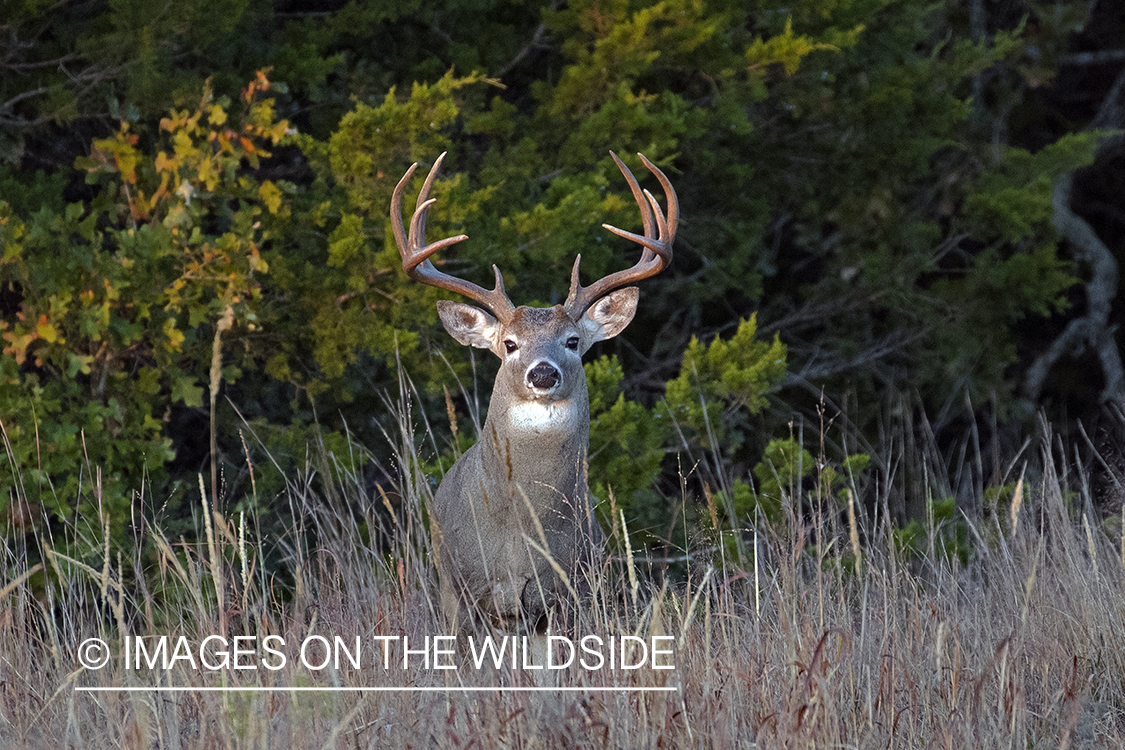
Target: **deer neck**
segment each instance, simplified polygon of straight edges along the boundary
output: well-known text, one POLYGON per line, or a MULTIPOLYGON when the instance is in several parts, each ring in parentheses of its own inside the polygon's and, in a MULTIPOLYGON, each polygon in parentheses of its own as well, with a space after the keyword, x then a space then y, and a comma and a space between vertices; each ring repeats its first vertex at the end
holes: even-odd
POLYGON ((584 465, 589 441, 589 409, 586 389, 583 381, 566 400, 518 400, 494 393, 484 428, 484 459, 497 476, 506 476, 511 483, 518 484, 531 499, 542 492, 557 496, 558 492, 579 494, 585 492, 584 465))

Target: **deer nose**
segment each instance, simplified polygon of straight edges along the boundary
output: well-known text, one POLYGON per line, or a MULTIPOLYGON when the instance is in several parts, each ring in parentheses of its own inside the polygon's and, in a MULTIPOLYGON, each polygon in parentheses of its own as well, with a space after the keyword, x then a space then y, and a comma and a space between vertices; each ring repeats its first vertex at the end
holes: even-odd
POLYGON ((561 382, 562 376, 558 369, 551 362, 541 361, 535 365, 528 371, 526 376, 528 384, 534 388, 546 390, 558 386, 561 382))

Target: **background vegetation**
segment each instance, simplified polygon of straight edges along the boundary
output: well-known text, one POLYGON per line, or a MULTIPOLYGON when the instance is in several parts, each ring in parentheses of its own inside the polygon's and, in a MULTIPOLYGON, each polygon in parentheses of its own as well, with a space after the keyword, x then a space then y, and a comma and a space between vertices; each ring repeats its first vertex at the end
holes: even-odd
MULTIPOLYGON (((124 549, 139 518, 158 516, 172 534, 191 533, 201 474, 218 509, 253 512, 280 537, 291 527, 286 484, 297 471, 352 470, 378 515, 404 470, 392 460, 387 394, 406 387, 429 429, 417 445, 432 481, 476 435, 495 365, 456 345, 436 324, 436 291, 407 281, 387 229, 390 191, 409 163, 449 151, 430 232, 471 236, 442 258, 448 270, 482 283, 497 262, 517 303, 551 304, 564 298, 571 260, 580 251, 590 277, 631 263, 634 251, 599 225, 635 226, 637 210, 606 152, 644 153, 673 177, 684 214, 672 270, 644 284, 640 315, 623 336, 600 347, 588 366, 593 408, 591 478, 608 526, 624 518, 639 548, 676 556, 705 528, 724 529, 734 554, 756 518, 776 524, 843 523, 845 478, 861 511, 894 525, 907 549, 947 519, 986 518, 1014 490, 1012 468, 1043 410, 1094 474, 1095 522, 1116 511, 1112 459, 1094 461, 1091 447, 1112 456, 1125 392, 1115 307, 1123 221, 1120 131, 1125 124, 1125 14, 1110 0, 802 0, 519 3, 479 0, 318 4, 225 0, 42 3, 8 3, 0 37, 0 407, 3 435, 0 505, 8 535, 38 541, 68 519, 104 519, 124 549), (829 505, 785 510, 782 496, 814 483, 829 505)), ((972 542, 962 524, 941 539, 966 559, 972 542)))
MULTIPOLYGON (((1122 513, 1125 377, 1119 341, 1118 265, 1124 246, 1125 8, 1110 0, 635 0, 270 3, 260 0, 8 0, 0 20, 0 350, 0 745, 17 747, 744 746, 1120 747, 1125 731, 1125 518, 1122 513), (124 635, 280 634, 293 643, 310 633, 431 635, 441 631, 424 507, 443 471, 478 435, 496 363, 456 345, 436 323, 437 290, 406 281, 387 226, 390 191, 409 164, 448 152, 429 231, 472 238, 441 257, 445 269, 483 284, 497 262, 517 304, 560 302, 577 252, 590 277, 631 264, 637 252, 599 226, 636 227, 637 209, 607 153, 613 148, 635 167, 641 150, 673 178, 683 213, 672 269, 644 283, 637 321, 590 356, 591 483, 612 546, 591 600, 572 610, 578 632, 675 635, 678 693, 636 699, 611 692, 528 695, 80 694, 74 685, 148 685, 120 664, 124 635), (106 639, 117 658, 97 674, 79 667, 73 650, 88 636, 106 639)), ((213 686, 440 684, 421 671, 390 684, 379 675, 171 671, 167 684, 213 686)), ((604 674, 559 676, 570 687, 630 683, 604 674)))

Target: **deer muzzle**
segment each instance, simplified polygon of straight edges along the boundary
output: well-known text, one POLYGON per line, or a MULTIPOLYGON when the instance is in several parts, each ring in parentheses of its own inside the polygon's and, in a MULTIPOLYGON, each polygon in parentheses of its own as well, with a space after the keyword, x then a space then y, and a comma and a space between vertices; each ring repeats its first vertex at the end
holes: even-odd
POLYGON ((527 382, 530 387, 539 390, 550 390, 555 388, 561 384, 562 380, 562 374, 554 364, 548 361, 540 361, 528 370, 526 377, 527 382))

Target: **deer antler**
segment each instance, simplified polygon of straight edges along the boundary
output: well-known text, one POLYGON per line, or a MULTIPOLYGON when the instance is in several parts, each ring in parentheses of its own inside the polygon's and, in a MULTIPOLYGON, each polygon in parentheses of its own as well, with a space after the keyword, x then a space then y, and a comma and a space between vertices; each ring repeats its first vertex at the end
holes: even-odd
POLYGON ((611 151, 611 155, 629 184, 632 193, 641 211, 644 235, 634 234, 606 224, 602 226, 609 231, 642 245, 644 249, 638 263, 630 269, 619 271, 596 281, 588 287, 582 287, 579 280, 580 254, 576 259, 572 272, 569 294, 564 306, 571 319, 577 319, 596 301, 614 289, 652 276, 660 272, 671 262, 673 245, 678 223, 678 200, 673 187, 664 173, 641 154, 637 154, 647 169, 656 176, 664 190, 668 207, 667 219, 657 201, 648 190, 641 190, 634 176, 624 163, 611 151))
POLYGON ((427 245, 425 239, 426 210, 437 200, 427 197, 446 153, 444 151, 435 161, 416 200, 416 208, 411 218, 408 237, 404 229, 401 206, 402 192, 419 165, 416 161, 397 184, 392 196, 390 211, 392 226, 398 248, 403 259, 403 268, 412 279, 422 283, 461 294, 486 307, 503 323, 510 321, 514 307, 505 292, 501 272, 494 264, 495 288, 489 291, 473 283, 439 271, 429 259, 436 252, 468 238, 463 234, 439 240, 427 245))

